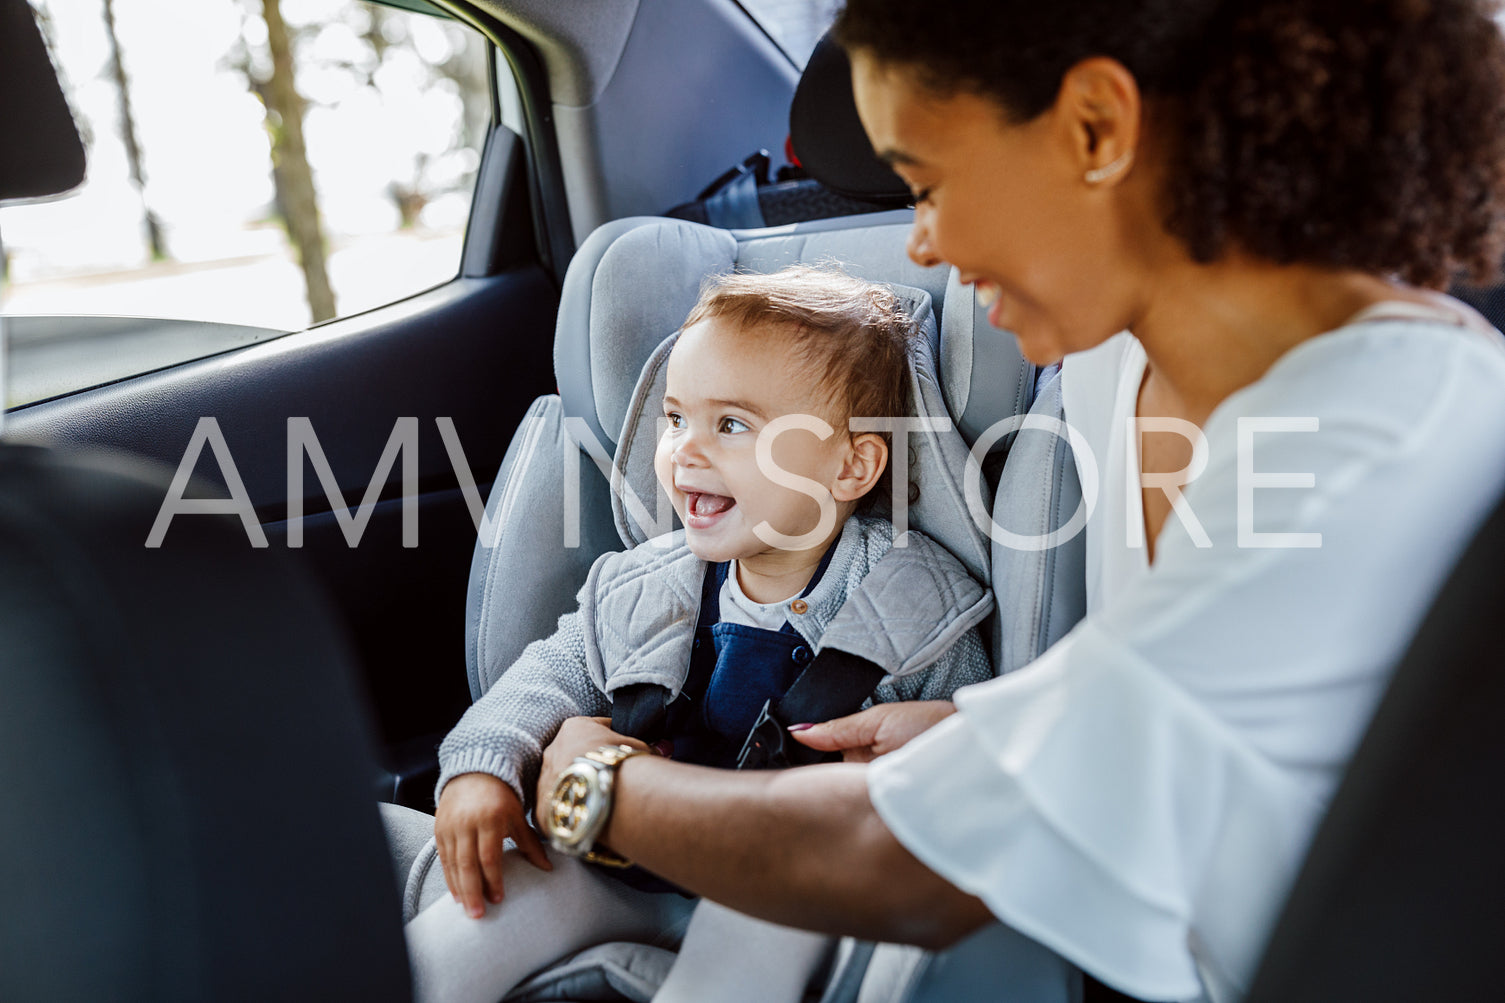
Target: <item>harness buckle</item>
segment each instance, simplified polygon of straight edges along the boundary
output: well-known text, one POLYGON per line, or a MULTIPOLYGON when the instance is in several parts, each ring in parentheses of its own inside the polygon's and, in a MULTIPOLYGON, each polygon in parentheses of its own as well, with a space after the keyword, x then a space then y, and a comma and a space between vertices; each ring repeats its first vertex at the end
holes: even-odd
POLYGON ((736 769, 776 769, 789 767, 786 729, 772 714, 772 700, 767 700, 738 755, 736 769))
POLYGON ((780 769, 817 763, 840 760, 840 755, 812 749, 790 738, 786 727, 773 712, 774 700, 766 701, 738 755, 736 769, 780 769))

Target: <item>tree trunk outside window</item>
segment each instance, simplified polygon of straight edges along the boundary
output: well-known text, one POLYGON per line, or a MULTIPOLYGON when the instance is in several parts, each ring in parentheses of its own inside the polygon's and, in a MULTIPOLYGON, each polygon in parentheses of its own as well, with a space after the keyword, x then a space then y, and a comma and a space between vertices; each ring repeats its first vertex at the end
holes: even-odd
POLYGON ((143 205, 145 234, 152 261, 160 261, 168 257, 161 224, 146 198, 142 152, 137 136, 134 114, 130 99, 129 82, 122 58, 116 27, 113 0, 103 0, 104 24, 110 51, 109 72, 117 90, 119 108, 121 137, 124 145, 131 181, 140 194, 143 205))
POLYGON ((280 0, 262 0, 272 64, 271 78, 257 89, 266 104, 268 125, 272 136, 273 174, 278 203, 303 272, 312 322, 316 323, 336 316, 335 298, 326 269, 327 249, 321 226, 317 198, 303 136, 304 101, 297 91, 291 40, 280 10, 280 0))

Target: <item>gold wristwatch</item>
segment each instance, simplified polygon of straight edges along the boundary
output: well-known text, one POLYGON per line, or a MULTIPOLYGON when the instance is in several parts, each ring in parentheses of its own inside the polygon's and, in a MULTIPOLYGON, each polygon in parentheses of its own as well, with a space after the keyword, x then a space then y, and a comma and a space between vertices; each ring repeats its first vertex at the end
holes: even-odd
POLYGON ((575 759, 559 776, 552 792, 544 822, 544 829, 552 847, 565 854, 581 857, 588 862, 615 867, 630 867, 632 862, 608 849, 593 846, 610 816, 617 767, 628 758, 648 753, 625 745, 606 745, 575 759))

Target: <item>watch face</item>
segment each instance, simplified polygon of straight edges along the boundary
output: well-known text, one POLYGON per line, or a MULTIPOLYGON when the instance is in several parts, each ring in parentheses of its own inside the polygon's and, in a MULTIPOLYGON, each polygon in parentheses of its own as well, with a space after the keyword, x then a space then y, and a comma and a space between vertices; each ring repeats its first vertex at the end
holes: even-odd
POLYGON ((586 820, 591 786, 587 778, 579 773, 570 771, 562 775, 556 785, 551 798, 548 817, 550 833, 556 838, 569 842, 582 831, 586 820))
POLYGON ((604 824, 607 806, 610 770, 593 762, 578 760, 560 775, 552 794, 546 819, 546 830, 554 847, 565 852, 580 854, 589 850, 597 832, 604 824))

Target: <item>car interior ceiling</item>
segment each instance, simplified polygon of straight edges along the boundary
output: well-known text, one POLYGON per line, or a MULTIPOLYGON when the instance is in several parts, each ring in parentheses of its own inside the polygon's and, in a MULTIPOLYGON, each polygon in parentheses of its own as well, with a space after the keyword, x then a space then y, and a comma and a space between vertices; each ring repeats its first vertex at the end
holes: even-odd
MULTIPOLYGON (((370 799, 372 760, 382 760, 383 796, 417 802, 431 779, 432 741, 470 700, 463 675, 434 651, 431 636, 460 637, 475 532, 431 421, 423 429, 424 555, 402 553, 396 504, 373 519, 375 559, 347 552, 332 513, 311 521, 304 560, 292 560, 275 532, 286 514, 281 424, 288 413, 374 429, 329 449, 347 497, 364 485, 396 414, 456 414, 481 491, 488 492, 528 403, 554 386, 548 350, 560 293, 537 249, 573 244, 538 207, 540 152, 498 126, 486 148, 477 213, 486 235, 467 245, 467 271, 451 287, 419 297, 404 317, 343 321, 230 357, 205 360, 21 411, 11 423, 23 439, 67 444, 55 452, 11 441, 0 447, 0 691, 0 784, 19 823, 0 828, 0 883, 8 892, 0 939, 0 995, 9 998, 408 998, 397 904, 370 799), (189 519, 159 552, 139 548, 167 486, 160 469, 76 447, 103 446, 174 464, 195 415, 219 415, 274 546, 252 553, 233 520, 189 519), (352 409, 330 398, 329 372, 357 372, 371 403, 352 409), (484 335, 500 315, 543 342, 529 351, 484 335), (435 352, 445 355, 444 381, 406 378, 435 352), (58 733, 77 737, 67 755, 55 754, 58 733)), ((1421 629, 1347 775, 1273 935, 1250 1001, 1495 999, 1505 983, 1505 960, 1495 948, 1505 925, 1505 806, 1494 794, 1505 775, 1505 656, 1491 585, 1505 555, 1505 508, 1482 529, 1421 629)), ((790 125, 813 138, 796 149, 812 179, 767 177, 754 164, 710 185, 749 150, 768 145, 766 107, 726 121, 727 136, 668 183, 653 210, 700 222, 785 221, 881 209, 906 196, 853 133, 849 91, 823 86, 794 92, 794 117, 842 129, 790 125)), ((0 198, 40 197, 72 188, 83 174, 83 150, 25 0, 0 0, 0 198)), ((619 26, 623 86, 594 112, 622 116, 648 85, 643 25, 630 16, 619 26)), ((537 89, 558 76, 509 23, 543 0, 475 12, 522 54, 537 89)), ((641 0, 637 15, 704 27, 693 0, 641 0)), ((560 113, 560 158, 586 145, 590 122, 580 104, 560 113)), ((1505 285, 1454 292, 1505 325, 1505 285)), ((839 50, 823 42, 809 73, 837 75, 839 50)), ((581 70, 577 89, 601 83, 581 70)))

